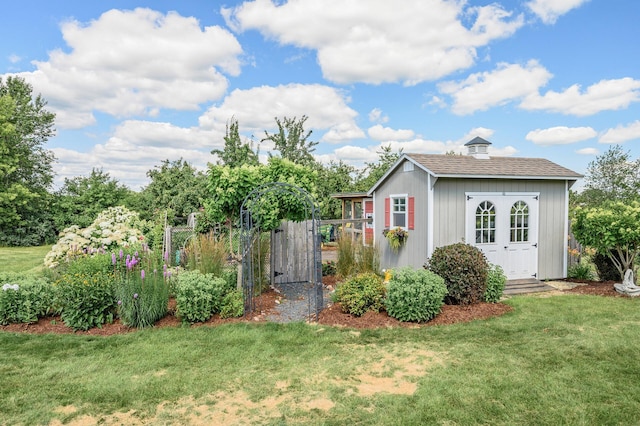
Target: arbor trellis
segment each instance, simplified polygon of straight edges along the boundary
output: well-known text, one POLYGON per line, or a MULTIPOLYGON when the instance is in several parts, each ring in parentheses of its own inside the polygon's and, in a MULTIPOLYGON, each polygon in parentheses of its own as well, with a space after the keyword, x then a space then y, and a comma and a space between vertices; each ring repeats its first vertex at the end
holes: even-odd
POLYGON ((265 290, 267 281, 273 285, 277 285, 289 299, 307 302, 306 317, 317 316, 323 307, 322 264, 319 228, 320 220, 318 207, 308 192, 292 184, 283 182, 275 182, 265 184, 255 189, 245 198, 240 210, 242 254, 242 266, 241 273, 245 316, 255 311, 255 297, 265 290), (275 270, 274 265, 292 265, 289 261, 284 262, 277 257, 288 251, 288 244, 295 244, 291 248, 296 254, 295 272, 289 268, 285 270, 275 270), (281 238, 273 237, 281 232, 285 232, 281 226, 281 219, 290 219, 299 223, 296 234, 281 238), (266 249, 264 242, 265 231, 271 231, 270 249, 266 249), (271 257, 269 269, 264 262, 268 253, 271 257))

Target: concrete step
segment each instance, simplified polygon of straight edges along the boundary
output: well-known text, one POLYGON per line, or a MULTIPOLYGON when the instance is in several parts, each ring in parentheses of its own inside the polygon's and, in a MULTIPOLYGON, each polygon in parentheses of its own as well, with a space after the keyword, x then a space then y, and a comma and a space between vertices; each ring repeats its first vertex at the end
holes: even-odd
POLYGON ((513 280, 507 281, 503 295, 512 295, 532 293, 550 291, 555 289, 541 281, 534 279, 525 279, 523 280, 513 280))

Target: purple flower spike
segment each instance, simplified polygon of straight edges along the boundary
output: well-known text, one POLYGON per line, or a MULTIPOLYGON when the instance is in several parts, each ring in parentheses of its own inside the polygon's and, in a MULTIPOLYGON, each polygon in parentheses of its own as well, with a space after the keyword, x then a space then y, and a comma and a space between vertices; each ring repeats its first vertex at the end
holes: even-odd
POLYGON ((136 299, 138 298, 138 293, 134 293, 133 298, 136 299))
POLYGON ((166 272, 167 270, 167 265, 165 264, 163 264, 163 271, 166 272))
POLYGON ((126 262, 129 263, 131 259, 131 258, 130 254, 127 254, 126 258, 126 262))
POLYGON ((117 259, 115 253, 112 253, 112 264, 115 265, 116 265, 117 261, 117 259))
POLYGON ((141 279, 144 280, 145 278, 145 272, 143 268, 141 271, 141 279))
POLYGON ((168 262, 168 258, 169 254, 167 250, 166 252, 165 250, 164 257, 165 262, 168 262))
POLYGON ((139 255, 138 251, 135 251, 134 256, 134 257, 138 257, 139 255))
POLYGON ((122 259, 124 254, 122 249, 120 249, 119 254, 119 258, 122 259))

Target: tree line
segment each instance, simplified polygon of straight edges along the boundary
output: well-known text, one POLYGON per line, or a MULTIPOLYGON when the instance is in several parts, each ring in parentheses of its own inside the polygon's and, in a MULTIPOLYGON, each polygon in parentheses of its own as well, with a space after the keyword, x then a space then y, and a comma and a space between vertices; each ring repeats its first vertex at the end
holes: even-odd
POLYGON ((275 118, 277 132, 266 132, 258 143, 240 136, 240 123, 233 116, 227 124, 223 149, 212 149, 212 160, 206 173, 198 170, 184 159, 166 159, 146 173, 149 183, 139 191, 134 191, 118 181, 102 169, 94 168, 85 176, 65 178, 61 188, 53 190, 55 156, 44 145, 54 134, 55 115, 46 109, 47 101, 33 92, 32 86, 20 78, 10 77, 5 80, 0 79, 0 246, 27 246, 53 242, 60 231, 73 224, 86 228, 105 208, 122 205, 136 211, 147 221, 164 221, 172 225, 182 223, 190 213, 208 209, 210 213, 203 222, 208 223, 228 217, 236 210, 217 210, 217 206, 230 205, 230 191, 221 193, 220 186, 231 185, 238 176, 252 176, 247 185, 258 185, 261 179, 289 179, 305 187, 318 200, 321 218, 338 218, 341 214, 341 203, 330 195, 339 192, 368 190, 400 156, 401 152, 393 152, 390 146, 382 147, 377 162, 367 163, 361 171, 341 160, 322 165, 313 155, 318 142, 311 139, 312 131, 304 129, 308 116, 275 118), (259 161, 259 146, 266 141, 274 146, 268 153, 269 163, 262 166, 259 161), (226 183, 220 179, 225 176, 231 179, 226 183))

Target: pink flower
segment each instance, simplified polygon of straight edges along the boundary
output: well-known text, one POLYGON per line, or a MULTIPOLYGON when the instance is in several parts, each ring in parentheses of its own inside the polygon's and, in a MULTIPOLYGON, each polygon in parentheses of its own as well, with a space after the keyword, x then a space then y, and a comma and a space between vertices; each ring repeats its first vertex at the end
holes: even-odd
POLYGON ((145 272, 143 268, 141 271, 141 279, 144 280, 145 278, 145 272))

